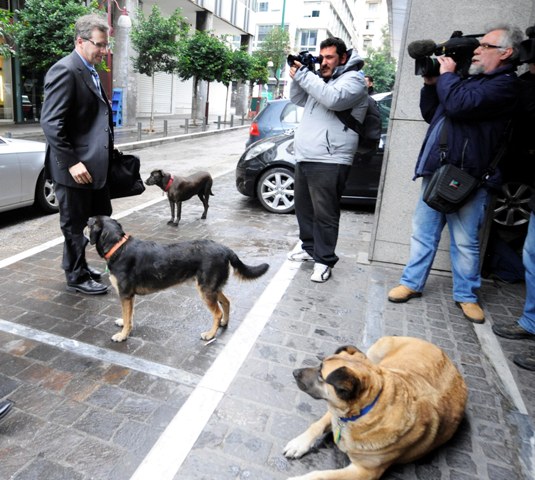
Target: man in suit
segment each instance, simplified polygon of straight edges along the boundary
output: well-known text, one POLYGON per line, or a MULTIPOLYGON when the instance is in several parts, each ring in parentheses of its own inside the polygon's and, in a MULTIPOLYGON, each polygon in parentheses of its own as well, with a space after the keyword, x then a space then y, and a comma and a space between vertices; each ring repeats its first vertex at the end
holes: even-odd
POLYGON ((102 273, 88 266, 85 255, 85 248, 88 242, 83 233, 89 217, 96 215, 111 215, 112 210, 109 191, 106 183, 110 159, 113 151, 113 124, 111 107, 104 91, 100 86, 100 80, 94 66, 101 63, 109 48, 108 39, 108 24, 105 17, 95 14, 79 17, 75 25, 75 46, 74 51, 54 64, 46 74, 44 90, 45 97, 41 117, 41 123, 47 142, 45 165, 48 175, 53 179, 60 212, 60 225, 65 239, 62 266, 65 272, 68 290, 93 295, 107 293, 107 287, 99 282, 102 273))

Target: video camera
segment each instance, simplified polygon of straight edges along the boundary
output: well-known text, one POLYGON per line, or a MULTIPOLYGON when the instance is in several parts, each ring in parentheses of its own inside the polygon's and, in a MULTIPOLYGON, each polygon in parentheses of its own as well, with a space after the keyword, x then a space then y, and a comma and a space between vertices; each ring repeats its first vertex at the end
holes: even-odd
POLYGON ((321 64, 323 57, 320 55, 314 56, 307 51, 303 51, 296 55, 288 55, 287 62, 290 67, 293 66, 295 61, 299 62, 313 72, 315 71, 315 64, 321 64))
POLYGON ((535 63, 535 25, 526 29, 525 33, 528 39, 521 42, 519 49, 519 63, 535 63))
POLYGON ((456 72, 463 78, 467 76, 475 49, 479 46, 479 42, 475 37, 480 37, 484 34, 465 35, 460 31, 454 31, 449 39, 445 42, 437 44, 432 40, 422 40, 411 42, 407 48, 409 56, 415 59, 415 74, 418 75, 431 77, 440 75, 440 65, 437 59, 431 55, 439 56, 443 55, 452 58, 456 63, 456 72))

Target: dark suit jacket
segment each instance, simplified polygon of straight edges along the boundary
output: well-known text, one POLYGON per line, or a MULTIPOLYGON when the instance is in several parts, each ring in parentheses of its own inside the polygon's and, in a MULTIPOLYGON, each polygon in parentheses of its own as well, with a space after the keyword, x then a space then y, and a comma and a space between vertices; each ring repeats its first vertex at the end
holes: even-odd
POLYGON ((47 140, 47 147, 45 161, 47 172, 55 182, 69 187, 99 189, 105 187, 110 156, 113 148, 113 123, 111 107, 104 92, 100 95, 88 69, 74 50, 70 55, 66 56, 51 67, 45 77, 44 100, 41 115, 41 124, 47 140), (83 162, 93 178, 93 183, 85 185, 77 184, 69 173, 68 169, 79 162, 83 162))

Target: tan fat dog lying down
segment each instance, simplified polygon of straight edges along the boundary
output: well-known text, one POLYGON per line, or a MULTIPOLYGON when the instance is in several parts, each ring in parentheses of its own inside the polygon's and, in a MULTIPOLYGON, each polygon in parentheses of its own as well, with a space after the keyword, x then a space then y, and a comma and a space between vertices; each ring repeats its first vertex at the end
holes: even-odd
POLYGON ((318 367, 297 369, 293 373, 299 388, 313 397, 327 401, 327 413, 304 432, 289 442, 283 451, 287 458, 299 458, 308 452, 322 435, 332 430, 335 442, 339 448, 349 456, 351 464, 345 468, 337 470, 315 471, 288 480, 368 480, 379 479, 388 467, 395 463, 410 463, 451 439, 463 417, 467 398, 467 389, 463 378, 456 367, 440 348, 423 340, 407 337, 381 337, 368 351, 366 355, 355 347, 349 346, 339 348, 334 355, 327 357, 318 367))

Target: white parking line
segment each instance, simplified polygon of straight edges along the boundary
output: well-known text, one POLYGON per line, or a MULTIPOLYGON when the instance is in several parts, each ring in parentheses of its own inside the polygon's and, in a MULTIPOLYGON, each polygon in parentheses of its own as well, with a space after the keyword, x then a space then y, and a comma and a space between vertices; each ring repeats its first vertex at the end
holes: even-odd
POLYGON ((0 331, 6 332, 39 342, 54 346, 63 350, 72 352, 80 355, 97 359, 112 364, 119 365, 124 367, 178 383, 189 386, 194 387, 200 383, 201 376, 185 371, 123 353, 110 350, 75 340, 67 338, 15 323, 0 319, 0 331))
POLYGON ((257 339, 299 268, 299 263, 286 261, 281 267, 245 318, 225 347, 214 361, 200 382, 142 462, 130 480, 145 480, 149 479, 168 480, 173 479, 239 370, 257 339))

